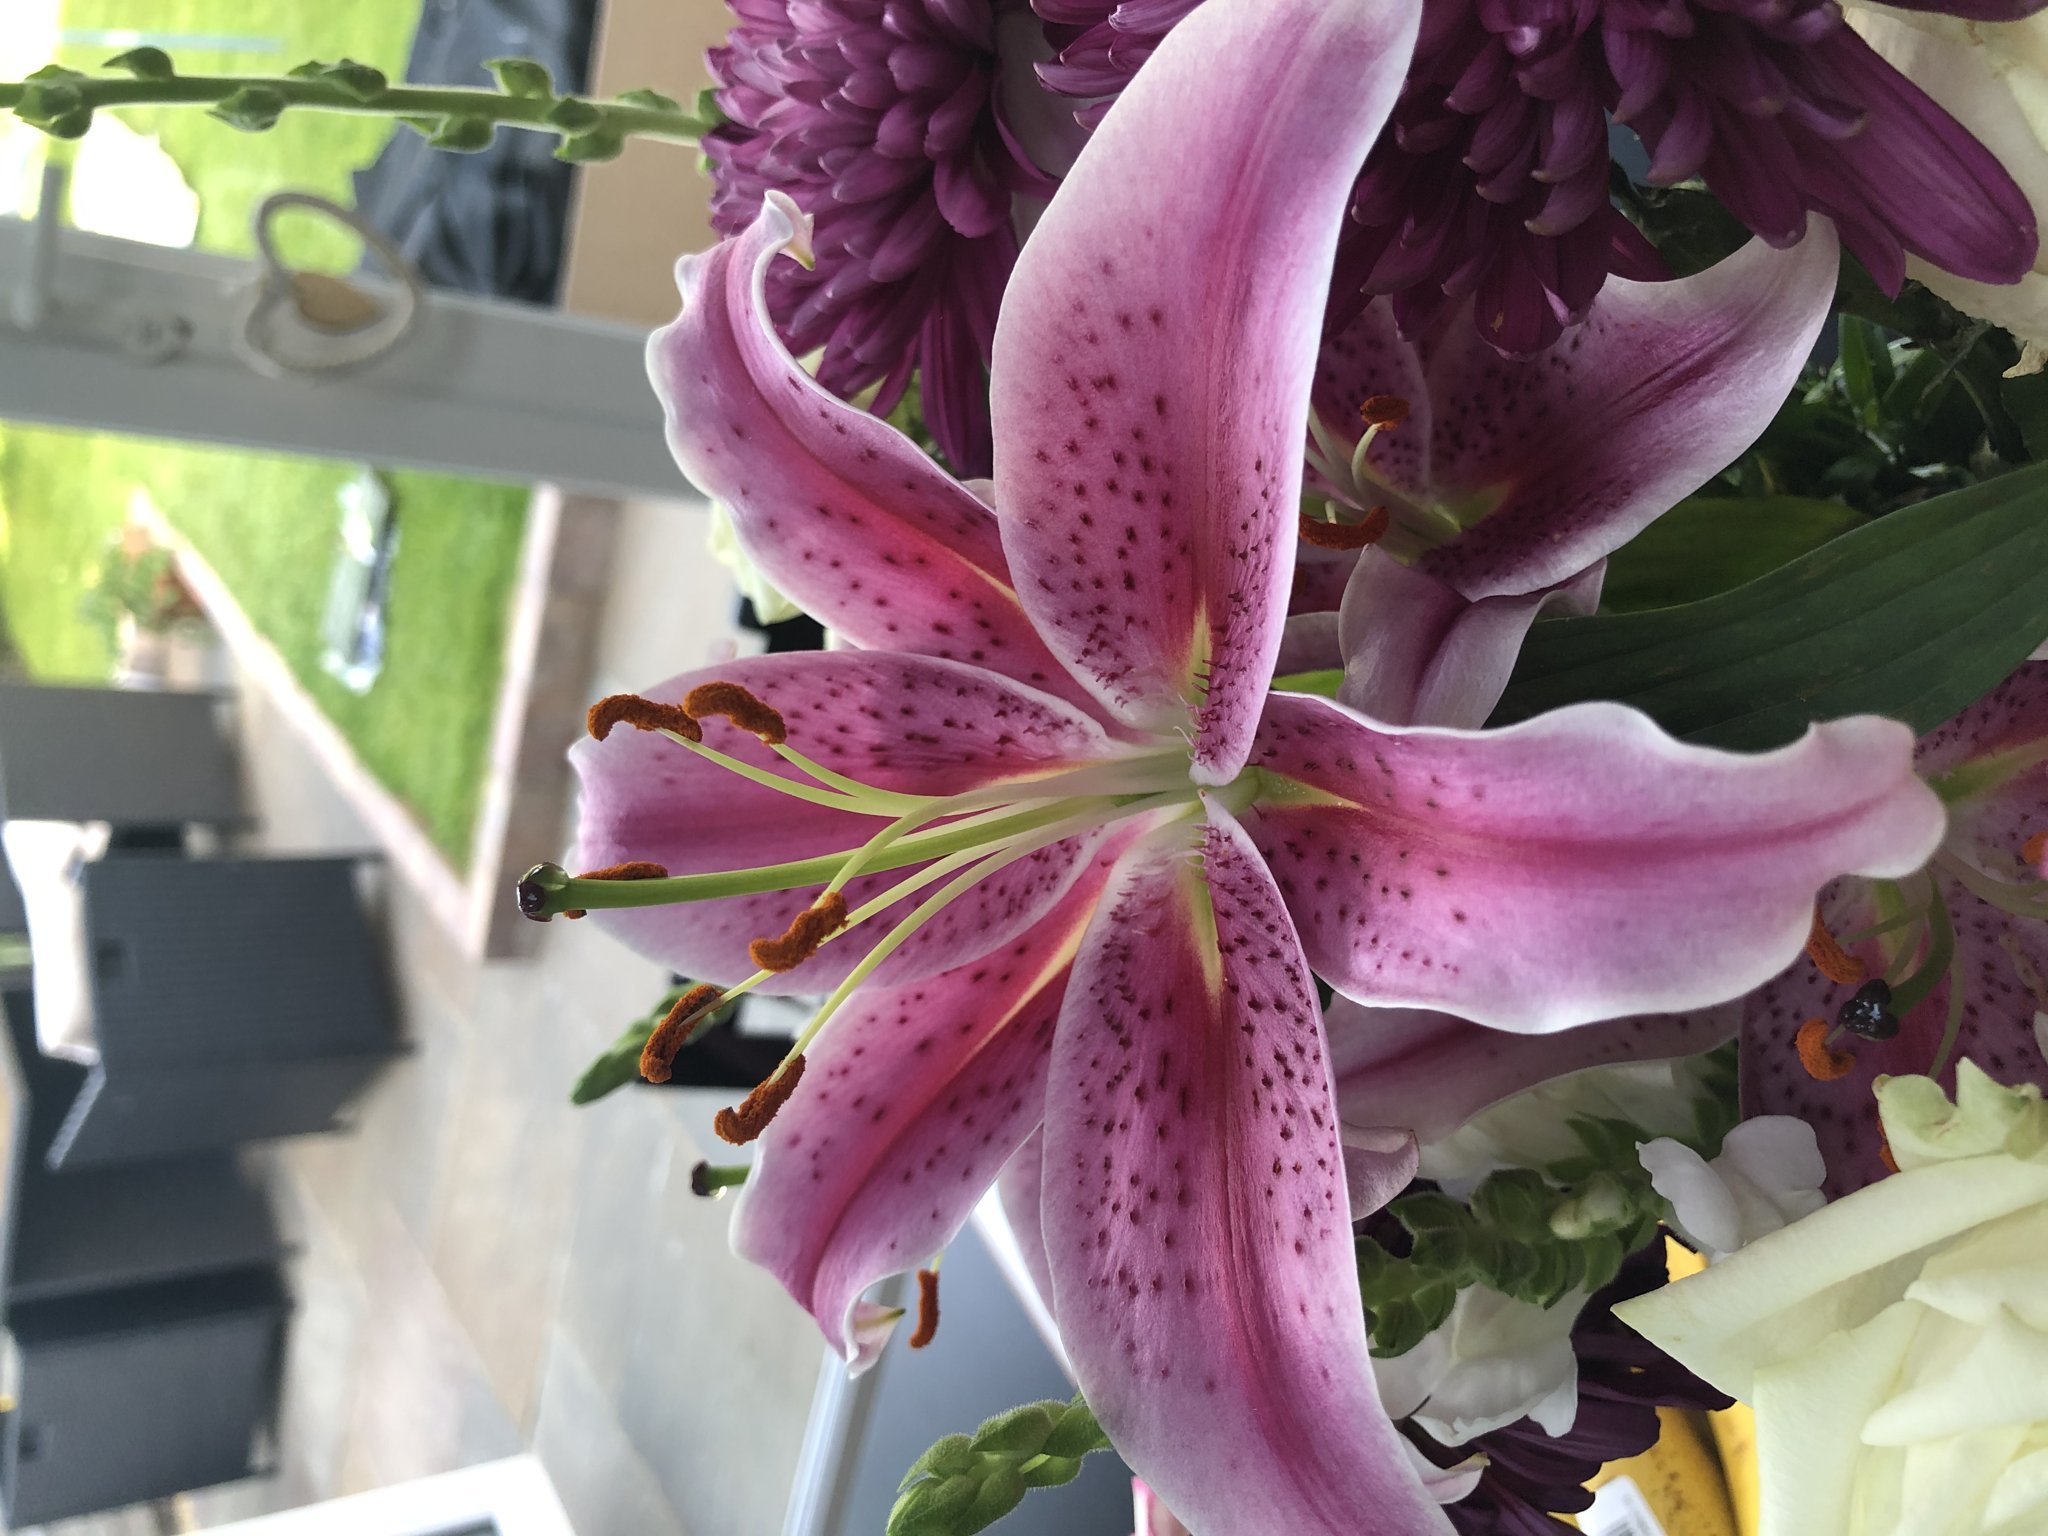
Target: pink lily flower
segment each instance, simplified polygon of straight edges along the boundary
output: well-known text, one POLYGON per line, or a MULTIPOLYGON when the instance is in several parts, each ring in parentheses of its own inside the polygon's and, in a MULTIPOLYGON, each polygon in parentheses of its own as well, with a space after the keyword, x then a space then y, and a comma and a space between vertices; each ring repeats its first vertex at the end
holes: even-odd
POLYGON ((1956 1062, 1965 1056, 2001 1082, 2048 1085, 2048 661, 2029 661, 1989 694, 1920 740, 1918 770, 1941 790, 1949 812, 1948 833, 1925 871, 1899 883, 1842 878, 1822 892, 1810 954, 1742 1002, 1744 1113, 1797 1115, 1813 1126, 1828 1170, 1826 1192, 1839 1199, 1889 1172, 1872 1088, 1885 1075, 1932 1075, 1953 1091, 1956 1062))
POLYGON ((1292 604, 1298 641, 1283 665, 1346 667, 1341 700, 1384 722, 1480 726, 1498 701, 1528 628, 1545 608, 1588 613, 1597 605, 1605 558, 1741 454, 1766 427, 1787 396, 1833 301, 1839 247, 1831 224, 1817 218, 1799 243, 1780 251, 1759 240, 1694 277, 1664 284, 1611 280, 1567 339, 1534 359, 1503 359, 1459 308, 1413 344, 1398 336, 1390 300, 1377 300, 1326 342, 1317 370, 1310 427, 1310 501, 1324 500, 1338 526, 1303 525, 1310 540, 1335 543, 1366 516, 1386 529, 1362 554, 1305 549, 1292 604), (1404 414, 1398 425, 1373 426, 1361 417, 1361 401, 1377 415, 1404 414))
POLYGON ((763 300, 770 263, 804 251, 801 216, 774 194, 747 232, 678 267, 685 310, 649 353, 680 465, 726 505, 765 575, 860 650, 760 657, 672 680, 629 709, 647 729, 581 744, 580 860, 625 873, 535 889, 536 909, 588 908, 640 949, 710 982, 828 996, 790 1061, 730 1124, 763 1143, 735 1216, 735 1248, 771 1269, 851 1360, 862 1291, 942 1247, 1013 1152, 1044 1125, 1043 1233, 1057 1319, 1082 1390, 1125 1457, 1200 1531, 1351 1533, 1364 1510, 1388 1534, 1443 1532, 1445 1519, 1378 1404, 1358 1296, 1332 1078, 1311 972, 1371 1003, 1451 1010, 1491 1027, 1531 1033, 1731 997, 1778 970, 1804 940, 1814 891, 1837 873, 1903 874, 1939 838, 1940 808, 1910 772, 1904 728, 1868 717, 1827 724, 1787 750, 1746 758, 1679 745, 1625 707, 1589 704, 1495 733, 1383 727, 1331 700, 1267 692, 1284 621, 1320 317, 1348 189, 1398 90, 1417 7, 1380 0, 1215 0, 1177 31, 1098 131, 1021 256, 995 334, 995 516, 888 427, 820 389, 776 339, 763 300))

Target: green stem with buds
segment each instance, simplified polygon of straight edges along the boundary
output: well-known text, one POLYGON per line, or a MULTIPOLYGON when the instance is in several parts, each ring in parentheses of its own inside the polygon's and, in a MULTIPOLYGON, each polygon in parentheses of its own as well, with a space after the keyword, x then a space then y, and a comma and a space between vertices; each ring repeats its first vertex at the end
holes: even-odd
POLYGON ((308 63, 279 76, 180 75, 162 50, 139 47, 108 62, 120 74, 89 75, 52 65, 21 82, 0 83, 0 106, 58 138, 82 137, 98 109, 140 106, 198 106, 240 130, 255 132, 271 128, 287 110, 302 109, 400 118, 440 147, 466 152, 485 148, 498 126, 557 134, 563 141, 555 153, 567 161, 612 159, 632 137, 693 144, 722 120, 706 93, 693 112, 654 91, 634 91, 612 100, 555 92, 545 68, 524 58, 491 61, 501 89, 390 84, 379 70, 348 60, 308 63))

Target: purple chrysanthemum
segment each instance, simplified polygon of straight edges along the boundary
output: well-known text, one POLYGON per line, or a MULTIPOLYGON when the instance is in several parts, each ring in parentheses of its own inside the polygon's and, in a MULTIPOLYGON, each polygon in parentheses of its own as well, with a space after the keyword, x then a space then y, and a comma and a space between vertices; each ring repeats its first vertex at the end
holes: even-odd
MULTIPOLYGON (((1341 324, 1369 294, 1391 294, 1404 332, 1420 333, 1448 302, 1472 295, 1482 334, 1510 355, 1537 351, 1582 317, 1608 275, 1658 276, 1656 253, 1608 200, 1610 118, 1634 129, 1651 154, 1650 181, 1666 185, 1699 175, 1745 225, 1776 244, 1799 239, 1809 211, 1827 214, 1879 283, 1897 290, 1907 252, 1979 282, 2013 282, 2030 269, 2037 241, 2029 202, 1987 148, 1847 28, 1835 0, 1427 0, 1418 48, 1391 124, 1361 176, 1332 315, 1341 324)), ((1055 88, 1101 98, 1142 62, 1193 0, 1037 0, 1042 14, 1066 27, 1060 62, 1042 73, 1055 88)), ((1921 7, 1988 19, 2032 12, 2041 0, 1946 0, 1921 7)))
POLYGON ((1572 1528, 1552 1515, 1582 1511, 1592 1503, 1584 1485, 1603 1465, 1646 1451, 1659 1438, 1658 1406, 1719 1409, 1732 1402, 1612 1316, 1612 1306, 1664 1284, 1663 1248, 1655 1243, 1627 1259, 1616 1279, 1589 1299, 1571 1336, 1578 1367, 1578 1409, 1571 1431, 1555 1439, 1527 1418, 1455 1448, 1443 1446, 1410 1422, 1401 1427, 1427 1458, 1449 1467, 1478 1451, 1490 1459, 1475 1491, 1445 1510, 1461 1536, 1568 1536, 1572 1528))
POLYGON ((714 178, 713 220, 723 234, 738 234, 758 215, 766 190, 786 192, 814 221, 815 268, 777 262, 768 277, 770 309, 793 352, 821 352, 818 379, 844 398, 876 386, 875 410, 889 410, 917 371, 926 423, 954 469, 969 476, 989 473, 990 445, 985 367, 1000 298, 1018 250, 1013 200, 1049 196, 1056 181, 1027 151, 1012 125, 1005 87, 1035 90, 1029 68, 1042 51, 1042 29, 1019 0, 732 0, 737 24, 709 60, 728 122, 702 141, 714 178), (1018 55, 1006 76, 1004 54, 1018 55))

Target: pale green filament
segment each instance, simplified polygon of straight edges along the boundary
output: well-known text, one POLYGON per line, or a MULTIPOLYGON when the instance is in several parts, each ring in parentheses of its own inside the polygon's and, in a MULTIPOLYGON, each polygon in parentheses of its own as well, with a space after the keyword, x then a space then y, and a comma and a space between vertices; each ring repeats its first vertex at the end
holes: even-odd
POLYGON ((1996 908, 2016 917, 2048 921, 2048 883, 2037 881, 2018 884, 1987 875, 1966 860, 1944 850, 1936 854, 1934 862, 1975 896, 1996 908))
MULTIPOLYGON (((853 991, 910 937, 958 897, 1004 867, 1043 848, 1103 824, 1101 816, 1093 814, 1075 816, 1014 840, 1008 847, 995 848, 910 913, 864 957, 843 982, 825 1000, 791 1048, 789 1057, 802 1053, 853 991)), ((1182 794, 1168 792, 1123 808, 1126 816, 1177 807, 1182 818, 1200 810, 1199 802, 1182 794)))

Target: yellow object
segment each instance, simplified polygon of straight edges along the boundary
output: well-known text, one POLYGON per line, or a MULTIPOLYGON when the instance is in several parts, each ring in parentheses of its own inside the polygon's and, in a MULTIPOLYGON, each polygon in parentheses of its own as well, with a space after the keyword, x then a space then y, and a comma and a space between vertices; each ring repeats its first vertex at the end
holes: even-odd
POLYGON ((1623 1477, 1632 1481, 1666 1536, 1738 1536, 1738 1528, 1703 1415, 1673 1407, 1659 1408, 1660 1434, 1657 1443, 1641 1455, 1608 1465, 1588 1485, 1596 1489, 1623 1477))
POLYGON ((1760 1487, 1754 1412, 1749 1405, 1738 1402, 1726 1409, 1708 1414, 1739 1536, 1758 1536, 1760 1525, 1760 1487))

